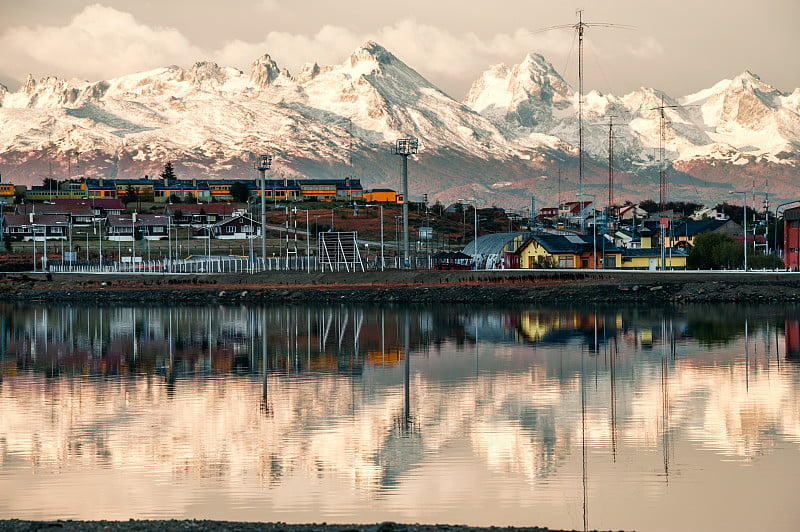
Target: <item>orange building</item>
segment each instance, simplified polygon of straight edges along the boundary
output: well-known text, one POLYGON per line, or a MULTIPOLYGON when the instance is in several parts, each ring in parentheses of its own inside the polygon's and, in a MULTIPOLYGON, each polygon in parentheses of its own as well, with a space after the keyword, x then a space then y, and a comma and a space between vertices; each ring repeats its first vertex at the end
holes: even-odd
POLYGON ((0 183, 0 200, 3 200, 9 203, 13 202, 15 195, 15 186, 11 183, 0 183))
POLYGON ((363 196, 365 201, 369 203, 388 203, 397 204, 402 203, 402 195, 391 189, 372 189, 372 190, 364 192, 363 196))

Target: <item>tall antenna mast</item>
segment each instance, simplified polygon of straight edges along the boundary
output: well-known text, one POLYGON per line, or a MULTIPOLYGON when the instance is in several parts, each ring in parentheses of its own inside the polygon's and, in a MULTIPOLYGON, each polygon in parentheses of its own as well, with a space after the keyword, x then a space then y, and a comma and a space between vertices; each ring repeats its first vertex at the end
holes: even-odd
POLYGON ((557 197, 559 207, 560 209, 561 201, 561 186, 562 170, 559 166, 558 171, 558 199, 557 197))
POLYGON ((613 160, 614 137, 613 132, 613 115, 609 117, 608 146, 608 208, 611 209, 614 204, 614 183, 613 160))
MULTIPOLYGON (((583 96, 584 90, 583 81, 584 77, 583 56, 583 38, 585 26, 582 20, 582 10, 577 10, 578 18, 578 22, 574 27, 578 36, 579 49, 578 62, 579 90, 578 105, 579 139, 579 193, 582 200, 583 198, 584 165, 583 156, 583 96)), ((581 214, 580 224, 581 233, 585 233, 585 211, 582 206, 580 210, 581 214)))
MULTIPOLYGON (((552 29, 569 28, 574 29, 577 34, 578 40, 578 76, 579 80, 578 87, 578 121, 579 181, 579 197, 583 196, 584 169, 583 148, 583 104, 584 82, 583 49, 583 40, 585 28, 590 27, 612 27, 628 29, 632 29, 632 26, 621 25, 606 23, 587 23, 582 20, 582 10, 578 9, 576 12, 578 16, 578 23, 569 25, 560 25, 549 27, 534 33, 545 31, 552 29)), ((580 227, 582 233, 585 232, 585 211, 581 209, 580 227)))
POLYGON ((670 228, 672 220, 667 217, 666 208, 666 204, 668 201, 668 195, 666 175, 666 123, 665 109, 670 108, 678 109, 696 106, 664 105, 664 97, 662 93, 661 98, 661 105, 650 109, 659 111, 660 130, 659 141, 659 203, 660 215, 659 226, 661 230, 661 259, 662 269, 666 269, 666 263, 664 237, 665 230, 670 228))
POLYGON ((661 98, 660 115, 659 156, 660 161, 659 168, 659 200, 661 236, 660 240, 661 244, 661 256, 662 270, 666 268, 665 259, 665 241, 664 234, 667 228, 668 220, 666 216, 666 193, 667 195, 666 182, 665 153, 666 135, 666 122, 664 110, 663 94, 661 98))

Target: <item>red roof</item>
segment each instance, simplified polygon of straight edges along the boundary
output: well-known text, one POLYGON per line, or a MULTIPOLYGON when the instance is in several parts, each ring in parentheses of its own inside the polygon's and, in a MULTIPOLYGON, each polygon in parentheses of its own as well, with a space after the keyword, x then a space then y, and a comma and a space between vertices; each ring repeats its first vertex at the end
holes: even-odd
POLYGON ((69 220, 67 216, 58 214, 53 215, 35 214, 33 216, 33 221, 31 221, 31 215, 27 214, 8 214, 3 217, 4 222, 7 227, 22 227, 32 225, 41 225, 48 226, 67 225, 69 224, 69 220))
POLYGON ((106 210, 124 210, 125 206, 122 200, 118 198, 105 198, 83 199, 67 199, 63 198, 61 199, 54 199, 53 203, 57 205, 61 204, 68 205, 89 205, 90 207, 99 208, 106 210))
POLYGON ((184 214, 200 214, 202 212, 207 214, 230 216, 240 208, 236 205, 232 204, 196 204, 182 203, 178 204, 168 203, 165 208, 165 213, 169 214, 173 214, 178 211, 184 214))
POLYGON ((20 214, 27 214, 31 213, 40 214, 60 214, 78 216, 90 216, 94 213, 89 205, 71 204, 32 203, 23 204, 17 205, 16 212, 20 214))

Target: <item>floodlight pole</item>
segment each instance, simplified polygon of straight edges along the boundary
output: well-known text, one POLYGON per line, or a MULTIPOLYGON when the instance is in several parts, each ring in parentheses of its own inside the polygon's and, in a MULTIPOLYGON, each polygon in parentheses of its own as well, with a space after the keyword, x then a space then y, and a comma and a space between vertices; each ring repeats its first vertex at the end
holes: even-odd
POLYGON ((402 168, 403 215, 403 238, 404 268, 410 267, 409 239, 408 222, 408 205, 409 201, 408 190, 408 156, 414 154, 418 153, 418 139, 414 137, 397 139, 394 154, 402 156, 403 161, 402 168))
POLYGON ((265 172, 270 168, 272 161, 272 155, 261 155, 258 161, 254 162, 254 168, 260 173, 260 184, 261 188, 260 192, 261 214, 261 226, 262 268, 266 263, 266 216, 265 211, 266 207, 265 200, 265 172))

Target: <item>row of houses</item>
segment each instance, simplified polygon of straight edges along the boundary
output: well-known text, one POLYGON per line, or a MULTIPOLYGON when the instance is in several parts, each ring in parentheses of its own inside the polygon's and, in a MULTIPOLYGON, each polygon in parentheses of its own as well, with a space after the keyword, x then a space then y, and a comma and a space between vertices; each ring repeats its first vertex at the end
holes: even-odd
MULTIPOLYGON (((546 207, 540 209, 537 218, 540 222, 546 222, 554 227, 559 222, 574 226, 579 224, 582 218, 588 226, 603 224, 602 217, 598 216, 597 210, 592 201, 569 201, 560 203, 558 207, 546 207)), ((646 219, 650 214, 635 204, 627 204, 620 206, 614 206, 609 209, 608 216, 609 221, 613 220, 616 225, 634 225, 639 221, 646 219)), ((712 221, 725 222, 730 220, 729 216, 715 208, 703 207, 690 215, 689 219, 695 221, 712 221)))
MULTIPOLYGON (((0 201, 13 202, 15 198, 21 197, 28 201, 49 201, 69 199, 136 199, 142 201, 165 202, 179 200, 205 203, 234 201, 237 194, 235 189, 246 190, 246 195, 260 197, 262 189, 260 179, 217 179, 213 180, 193 179, 151 179, 146 176, 140 179, 73 179, 61 183, 27 187, 4 182, 0 182, 0 201)), ((353 201, 403 203, 404 197, 393 190, 381 188, 365 191, 360 180, 355 178, 333 179, 284 179, 264 180, 264 197, 271 202, 320 201, 353 201)))
POLYGON ((149 240, 167 239, 171 228, 190 226, 194 228, 195 236, 211 236, 215 238, 246 238, 260 235, 261 225, 247 216, 245 206, 234 204, 166 204, 161 214, 125 213, 125 207, 121 200, 112 198, 102 198, 91 200, 74 200, 66 199, 56 200, 52 203, 32 203, 15 205, 14 214, 5 214, 2 219, 2 230, 4 238, 13 241, 42 240, 46 239, 59 240, 69 239, 75 232, 83 234, 90 230, 95 234, 99 233, 109 240, 132 240, 142 238, 149 240))
POLYGON ((579 269, 607 268, 612 269, 655 269, 663 267, 670 269, 686 268, 687 250, 678 247, 665 249, 663 256, 660 248, 653 247, 651 237, 646 233, 638 247, 619 247, 603 236, 596 236, 594 242, 591 235, 526 232, 522 233, 499 233, 481 236, 466 247, 462 252, 472 257, 474 269, 550 268, 579 269))
MULTIPOLYGON (((479 269, 544 268, 590 269, 594 268, 649 269, 678 269, 686 267, 689 249, 698 235, 710 232, 726 234, 743 244, 743 227, 726 217, 716 217, 711 218, 676 220, 669 229, 662 229, 658 220, 644 220, 626 230, 618 229, 595 237, 563 231, 559 234, 553 232, 501 233, 481 236, 462 251, 472 258, 472 266, 479 269)), ((785 266, 790 269, 800 269, 800 207, 785 211, 783 251, 785 266)), ((751 249, 762 245, 766 250, 768 243, 764 236, 747 234, 747 244, 751 249)))

